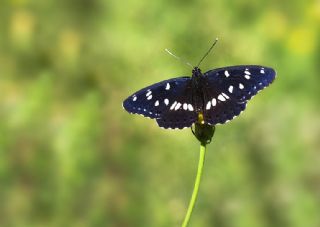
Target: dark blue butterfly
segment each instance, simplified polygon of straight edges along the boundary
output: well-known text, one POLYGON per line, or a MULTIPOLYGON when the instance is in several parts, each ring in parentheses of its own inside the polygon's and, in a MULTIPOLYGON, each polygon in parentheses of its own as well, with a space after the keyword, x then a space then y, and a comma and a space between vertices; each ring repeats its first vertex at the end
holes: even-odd
POLYGON ((222 124, 232 119, 237 116, 245 109, 247 102, 259 91, 268 86, 275 78, 276 72, 271 68, 254 65, 245 65, 241 66, 233 66, 214 69, 202 74, 199 68, 195 67, 192 72, 192 77, 183 77, 175 78, 163 81, 142 89, 129 97, 123 102, 123 106, 129 113, 140 114, 146 117, 155 119, 160 127, 173 129, 178 128, 191 127, 192 124, 200 120, 202 123, 211 125, 222 124))

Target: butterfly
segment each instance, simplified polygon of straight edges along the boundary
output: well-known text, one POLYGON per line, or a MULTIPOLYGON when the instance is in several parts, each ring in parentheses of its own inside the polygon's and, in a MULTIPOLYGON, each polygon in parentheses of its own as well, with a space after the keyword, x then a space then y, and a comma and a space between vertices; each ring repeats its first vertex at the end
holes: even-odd
POLYGON ((156 120, 159 126, 166 129, 182 129, 188 127, 197 122, 210 125, 223 124, 233 119, 245 110, 248 101, 261 90, 266 87, 274 81, 276 74, 275 70, 269 67, 254 65, 240 65, 213 69, 203 73, 198 66, 193 68, 191 77, 180 77, 162 81, 142 89, 128 97, 123 103, 124 109, 130 113, 142 115, 156 120))

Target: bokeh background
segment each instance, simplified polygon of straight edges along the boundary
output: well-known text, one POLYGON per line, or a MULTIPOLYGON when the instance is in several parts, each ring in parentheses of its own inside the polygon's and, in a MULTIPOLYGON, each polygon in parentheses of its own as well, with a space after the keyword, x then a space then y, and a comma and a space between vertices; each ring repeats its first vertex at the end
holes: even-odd
POLYGON ((204 71, 216 67, 241 64, 259 64, 274 67, 279 75, 275 82, 251 101, 243 114, 228 124, 217 127, 213 142, 209 144, 199 198, 189 226, 246 227, 320 227, 320 48, 320 0, 263 1, 245 0, 162 1, 110 0, 1 0, 0 7, 0 226, 106 226, 110 227, 179 226, 184 216, 193 187, 200 146, 189 130, 165 130, 158 128, 156 122, 142 117, 128 114, 122 109, 122 101, 133 92, 147 85, 173 77, 192 74, 190 69, 164 52, 165 47, 196 65, 216 36, 221 40, 201 66, 204 71))

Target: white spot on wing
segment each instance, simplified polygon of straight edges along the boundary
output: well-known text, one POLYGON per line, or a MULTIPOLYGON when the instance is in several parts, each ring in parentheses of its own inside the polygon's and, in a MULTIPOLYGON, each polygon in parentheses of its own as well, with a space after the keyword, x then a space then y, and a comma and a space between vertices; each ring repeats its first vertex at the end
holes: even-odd
POLYGON ((251 75, 251 74, 248 70, 247 68, 244 73, 247 75, 251 75))
POLYGON ((251 77, 250 76, 246 74, 244 77, 249 80, 251 77))
POLYGON ((175 110, 177 110, 181 107, 181 103, 177 103, 176 107, 175 105, 175 110))
POLYGON ((233 91, 233 86, 231 84, 228 89, 228 90, 231 94, 233 91))
POLYGON ((265 74, 264 68, 261 68, 260 72, 261 74, 265 74))
POLYGON ((208 111, 211 107, 211 101, 209 101, 206 106, 206 108, 208 111))
POLYGON ((169 104, 169 100, 167 99, 164 100, 165 105, 168 105, 169 104))
POLYGON ((183 109, 186 110, 188 109, 188 104, 186 103, 183 104, 183 109))
POLYGON ((231 98, 230 97, 224 93, 220 93, 227 99, 231 98))
POLYGON ((227 101, 226 100, 224 96, 220 94, 218 97, 219 100, 223 102, 223 101, 227 101))
POLYGON ((166 88, 164 89, 169 90, 170 88, 170 84, 168 82, 166 85, 166 88))
POLYGON ((216 106, 217 101, 216 100, 214 97, 211 102, 212 102, 212 106, 216 106))
POLYGON ((137 97, 135 95, 132 100, 135 101, 137 100, 137 97))
POLYGON ((229 77, 230 75, 228 71, 226 69, 224 73, 226 77, 229 77))
POLYGON ((244 85, 241 83, 239 83, 239 88, 242 89, 244 88, 244 85))
POLYGON ((189 111, 193 111, 194 109, 192 105, 190 104, 188 104, 188 109, 189 111))
POLYGON ((159 101, 157 100, 154 105, 157 106, 159 106, 159 101))
POLYGON ((171 105, 170 110, 173 110, 175 107, 177 103, 176 101, 171 105))
POLYGON ((149 89, 148 92, 147 91, 146 96, 150 96, 152 93, 151 89, 150 91, 149 89))
POLYGON ((147 98, 147 100, 151 100, 152 99, 152 95, 149 95, 147 98))

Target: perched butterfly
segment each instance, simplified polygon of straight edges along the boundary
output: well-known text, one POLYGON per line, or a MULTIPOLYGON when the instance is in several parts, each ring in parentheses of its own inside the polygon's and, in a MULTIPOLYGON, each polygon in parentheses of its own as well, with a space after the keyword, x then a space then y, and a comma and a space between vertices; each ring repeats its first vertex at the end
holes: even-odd
MULTIPOLYGON (((232 66, 215 69, 202 73, 199 67, 195 67, 192 71, 192 77, 179 77, 163 81, 144 88, 130 96, 123 102, 123 107, 130 113, 139 114, 156 120, 159 126, 164 128, 179 129, 192 126, 192 124, 199 121, 203 124, 215 125, 216 124, 223 124, 237 116, 246 108, 247 101, 249 100, 261 90, 269 85, 275 78, 276 73, 273 69, 268 67, 255 65, 242 65, 238 66, 232 66)), ((210 51, 214 44, 207 53, 210 51)))

